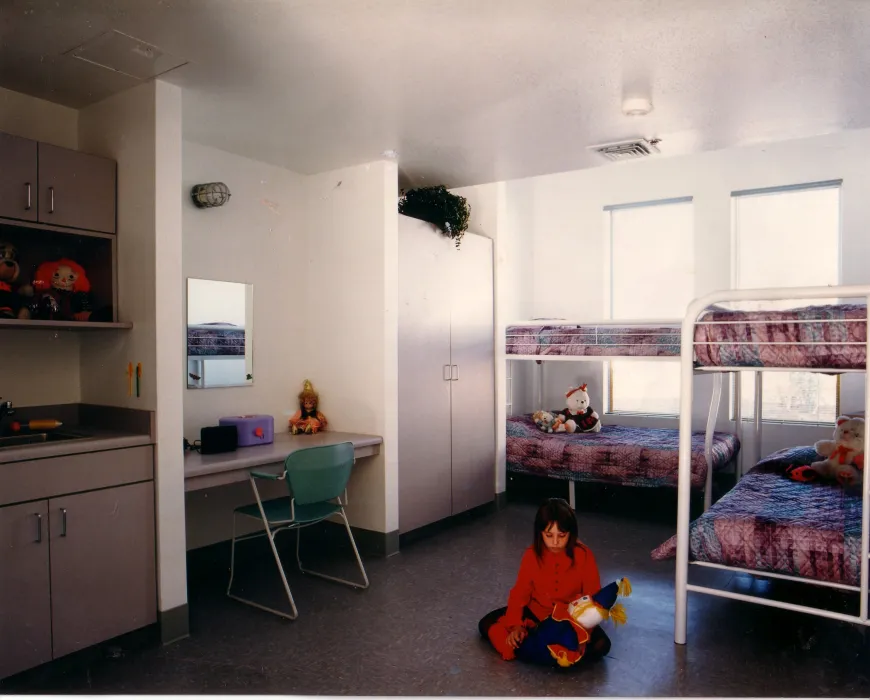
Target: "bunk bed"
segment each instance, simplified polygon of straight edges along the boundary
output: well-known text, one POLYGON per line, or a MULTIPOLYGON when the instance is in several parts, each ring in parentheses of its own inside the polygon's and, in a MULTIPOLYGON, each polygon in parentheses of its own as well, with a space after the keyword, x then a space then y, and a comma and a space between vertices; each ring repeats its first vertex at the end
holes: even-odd
MULTIPOLYGON (((870 286, 728 291, 696 299, 689 307, 681 329, 681 395, 678 480, 677 535, 653 552, 654 559, 676 557, 675 643, 686 644, 688 592, 712 595, 868 625, 868 517, 870 513, 870 480, 865 473, 859 489, 844 489, 830 484, 792 482, 784 473, 789 464, 807 464, 817 459, 813 447, 787 448, 758 461, 734 488, 696 521, 690 524, 693 451, 692 412, 696 374, 757 371, 755 405, 756 445, 761 443, 761 371, 800 371, 830 373, 865 372, 865 409, 870 400, 870 383, 866 379, 866 360, 870 350, 867 333, 870 286), (859 593, 859 613, 853 615, 688 583, 689 564, 829 587, 859 593), (777 311, 731 311, 720 304, 756 301, 841 299, 862 299, 860 304, 836 303, 777 311)), ((870 454, 870 433, 865 436, 865 453, 870 454)))
MULTIPOLYGON (((635 486, 676 488, 678 480, 679 431, 675 429, 645 428, 603 425, 600 433, 548 434, 537 429, 530 415, 506 416, 506 470, 511 473, 528 474, 567 481, 571 506, 576 506, 575 485, 577 481, 635 486)), ((578 323, 549 319, 511 325, 506 328, 505 351, 507 362, 523 360, 536 362, 538 369, 537 409, 543 409, 543 363, 550 361, 604 361, 616 359, 668 361, 680 361, 680 323, 672 320, 614 321, 578 323)), ((712 474, 733 462, 739 476, 736 458, 740 448, 740 435, 714 431, 722 393, 722 375, 716 375, 705 430, 692 436, 692 489, 703 490, 705 509, 712 503, 712 474)))

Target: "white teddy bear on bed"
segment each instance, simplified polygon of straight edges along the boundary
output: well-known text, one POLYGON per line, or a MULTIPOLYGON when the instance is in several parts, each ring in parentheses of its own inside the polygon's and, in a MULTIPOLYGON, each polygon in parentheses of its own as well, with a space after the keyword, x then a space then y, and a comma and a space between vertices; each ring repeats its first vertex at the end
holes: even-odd
POLYGON ((565 394, 567 407, 555 416, 555 420, 552 426, 552 432, 566 432, 570 433, 585 432, 600 432, 601 428, 600 417, 589 405, 589 396, 586 390, 588 384, 584 383, 578 387, 571 387, 565 394))
POLYGON ((865 422, 863 418, 842 416, 838 418, 833 440, 822 440, 815 443, 815 451, 825 459, 811 463, 810 468, 824 478, 835 480, 846 486, 850 486, 861 483, 864 460, 864 440, 865 422))

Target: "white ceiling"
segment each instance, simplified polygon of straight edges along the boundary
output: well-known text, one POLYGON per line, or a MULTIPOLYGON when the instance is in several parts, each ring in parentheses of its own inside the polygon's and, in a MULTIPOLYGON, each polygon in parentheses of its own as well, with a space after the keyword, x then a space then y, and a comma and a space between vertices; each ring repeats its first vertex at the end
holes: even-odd
POLYGON ((405 184, 466 185, 588 167, 602 163, 584 149, 593 144, 635 136, 660 137, 662 153, 672 155, 870 126, 870 2, 855 0, 123 0, 0 0, 0 86, 78 108, 137 83, 133 80, 62 54, 112 28, 150 43, 189 63, 162 76, 184 88, 184 138, 306 173, 375 160, 387 149, 396 149, 405 184), (646 89, 656 108, 648 117, 625 118, 619 109, 625 88, 646 89))

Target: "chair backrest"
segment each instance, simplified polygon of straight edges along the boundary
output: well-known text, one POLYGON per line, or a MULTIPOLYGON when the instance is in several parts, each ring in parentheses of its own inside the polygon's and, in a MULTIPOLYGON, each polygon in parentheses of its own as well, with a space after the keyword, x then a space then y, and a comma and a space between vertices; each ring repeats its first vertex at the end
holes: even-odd
POLYGON ((354 449, 352 441, 337 444, 300 449, 289 454, 285 460, 285 469, 288 485, 297 504, 302 505, 326 501, 339 497, 347 486, 354 460, 354 449))

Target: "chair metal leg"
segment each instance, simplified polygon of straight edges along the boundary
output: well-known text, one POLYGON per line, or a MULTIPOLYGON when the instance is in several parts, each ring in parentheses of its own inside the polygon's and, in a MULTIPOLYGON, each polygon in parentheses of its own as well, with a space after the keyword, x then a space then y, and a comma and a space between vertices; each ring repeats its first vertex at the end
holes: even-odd
POLYGON ((283 585, 292 613, 287 613, 241 597, 232 593, 231 589, 234 573, 234 556, 236 537, 236 517, 234 512, 233 521, 233 537, 231 547, 231 567, 230 578, 227 590, 227 596, 235 600, 264 611, 269 612, 289 620, 297 619, 298 613, 281 561, 274 542, 274 534, 264 519, 264 525, 271 549, 282 580, 283 585))
POLYGON ((297 562, 302 573, 311 575, 347 585, 359 589, 367 589, 369 586, 369 581, 356 545, 345 513, 342 507, 339 512, 344 522, 349 539, 352 546, 357 564, 363 579, 363 583, 361 583, 311 570, 303 567, 300 557, 300 543, 301 535, 299 530, 297 530, 297 562))

